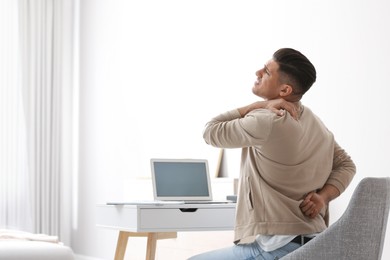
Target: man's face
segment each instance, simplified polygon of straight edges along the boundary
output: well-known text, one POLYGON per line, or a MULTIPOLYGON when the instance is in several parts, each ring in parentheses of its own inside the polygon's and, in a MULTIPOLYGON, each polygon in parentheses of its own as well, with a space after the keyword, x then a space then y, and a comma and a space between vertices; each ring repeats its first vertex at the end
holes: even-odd
POLYGON ((257 79, 254 84, 252 91, 254 94, 267 100, 275 99, 281 97, 279 96, 281 85, 279 79, 279 75, 278 71, 279 65, 272 59, 266 63, 263 68, 256 72, 257 79))

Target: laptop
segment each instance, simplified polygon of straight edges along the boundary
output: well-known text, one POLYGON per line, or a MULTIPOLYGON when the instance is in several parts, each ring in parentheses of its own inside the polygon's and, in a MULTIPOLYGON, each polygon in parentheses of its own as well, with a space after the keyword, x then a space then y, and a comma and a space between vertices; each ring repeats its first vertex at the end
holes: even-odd
POLYGON ((161 205, 168 204, 208 204, 233 203, 229 200, 212 200, 212 191, 208 165, 208 161, 205 159, 161 159, 153 158, 150 160, 151 166, 151 170, 153 189, 154 200, 125 202, 121 203, 106 203, 109 204, 134 204, 138 205, 147 204, 161 205))
POLYGON ((153 185, 154 199, 160 201, 181 201, 185 203, 226 203, 229 201, 214 201, 212 198, 212 193, 211 184, 208 165, 208 161, 205 159, 151 159, 151 170, 153 185))

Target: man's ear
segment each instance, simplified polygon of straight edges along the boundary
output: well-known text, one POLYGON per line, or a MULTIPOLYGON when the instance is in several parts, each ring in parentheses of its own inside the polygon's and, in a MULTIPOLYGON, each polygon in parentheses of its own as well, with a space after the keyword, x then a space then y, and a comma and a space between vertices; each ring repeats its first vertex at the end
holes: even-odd
POLYGON ((283 84, 281 87, 280 91, 280 95, 281 97, 285 97, 291 95, 293 93, 293 89, 291 85, 287 84, 283 84))

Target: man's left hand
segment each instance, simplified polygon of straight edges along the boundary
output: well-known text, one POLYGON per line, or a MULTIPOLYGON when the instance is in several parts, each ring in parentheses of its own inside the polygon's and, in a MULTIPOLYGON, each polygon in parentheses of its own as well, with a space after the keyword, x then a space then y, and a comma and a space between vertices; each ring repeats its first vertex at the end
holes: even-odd
POLYGON ((273 112, 279 116, 283 116, 285 112, 285 111, 289 112, 291 116, 295 119, 298 119, 299 115, 298 114, 299 107, 299 103, 292 103, 280 98, 280 99, 269 100, 265 101, 258 101, 244 107, 239 108, 238 110, 241 116, 243 117, 248 113, 253 110, 263 108, 263 109, 267 109, 273 112))

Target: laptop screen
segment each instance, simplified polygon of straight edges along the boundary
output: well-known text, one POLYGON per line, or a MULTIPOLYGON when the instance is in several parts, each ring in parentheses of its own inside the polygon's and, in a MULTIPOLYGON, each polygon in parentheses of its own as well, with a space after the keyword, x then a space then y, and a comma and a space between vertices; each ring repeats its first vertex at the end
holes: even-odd
POLYGON ((154 196, 156 200, 181 200, 185 201, 192 200, 211 200, 212 198, 210 181, 207 160, 191 159, 151 159, 152 176, 154 196))

